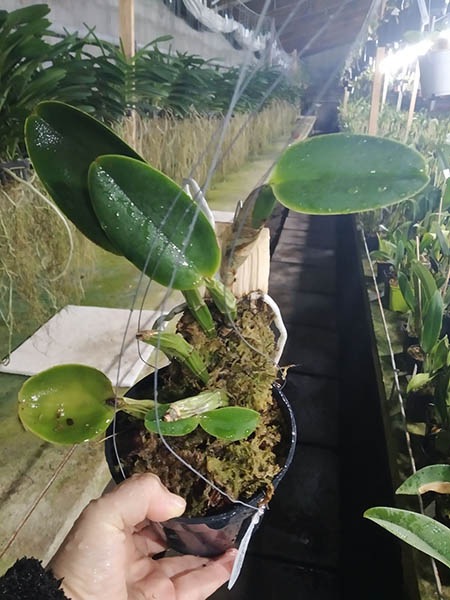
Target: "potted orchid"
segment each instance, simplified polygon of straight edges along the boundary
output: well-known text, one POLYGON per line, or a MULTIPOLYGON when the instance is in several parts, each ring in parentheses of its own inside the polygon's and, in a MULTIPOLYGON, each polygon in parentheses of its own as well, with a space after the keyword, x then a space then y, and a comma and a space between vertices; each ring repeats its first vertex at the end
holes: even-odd
POLYGON ((257 290, 241 298, 235 298, 231 289, 236 272, 278 201, 292 210, 314 214, 342 214, 375 209, 412 197, 428 183, 424 160, 417 152, 397 142, 375 137, 340 134, 314 137, 286 148, 266 184, 253 191, 236 212, 231 234, 220 250, 209 209, 199 193, 192 197, 162 173, 152 168, 129 146, 98 121, 63 103, 46 102, 39 104, 26 123, 26 143, 33 167, 56 204, 86 236, 104 249, 125 256, 147 276, 170 289, 181 289, 186 303, 158 319, 151 330, 135 332, 139 342, 153 345, 170 359, 170 365, 140 382, 128 393, 120 396, 103 373, 84 365, 59 365, 28 379, 19 392, 19 416, 26 429, 53 443, 74 444, 103 436, 108 428, 107 455, 114 479, 145 471, 155 472, 170 489, 188 499, 187 517, 163 524, 172 546, 179 550, 207 555, 216 554, 237 543, 253 510, 267 503, 292 458, 295 444, 295 424, 289 404, 275 384, 285 336, 280 313, 272 299, 257 290), (161 324, 177 315, 176 333, 166 333, 161 324), (273 321, 281 333, 274 335, 273 321))

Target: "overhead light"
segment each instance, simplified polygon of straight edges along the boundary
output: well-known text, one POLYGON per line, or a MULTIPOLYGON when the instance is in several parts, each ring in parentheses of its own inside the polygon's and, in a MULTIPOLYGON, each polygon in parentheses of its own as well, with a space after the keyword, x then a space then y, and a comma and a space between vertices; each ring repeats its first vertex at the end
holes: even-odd
POLYGON ((416 61, 418 57, 424 55, 432 48, 433 44, 432 40, 423 40, 415 44, 408 45, 401 49, 388 55, 381 63, 381 69, 385 74, 394 75, 403 69, 404 69, 416 61))
POLYGON ((450 28, 445 30, 439 32, 439 38, 441 38, 450 41, 450 28))

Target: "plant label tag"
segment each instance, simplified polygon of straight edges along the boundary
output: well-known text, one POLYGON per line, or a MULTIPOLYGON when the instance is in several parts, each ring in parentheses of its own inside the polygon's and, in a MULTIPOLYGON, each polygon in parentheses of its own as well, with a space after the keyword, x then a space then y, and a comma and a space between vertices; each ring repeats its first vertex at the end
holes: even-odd
POLYGON ((228 584, 228 590, 231 590, 238 578, 240 574, 247 550, 252 534, 264 513, 265 505, 257 510, 252 518, 248 528, 241 541, 233 566, 230 578, 228 584))

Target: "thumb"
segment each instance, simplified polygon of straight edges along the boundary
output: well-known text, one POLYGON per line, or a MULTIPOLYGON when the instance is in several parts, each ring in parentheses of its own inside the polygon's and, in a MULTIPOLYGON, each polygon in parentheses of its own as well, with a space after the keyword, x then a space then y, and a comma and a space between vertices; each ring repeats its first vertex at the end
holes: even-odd
POLYGON ((148 473, 133 476, 118 485, 115 489, 98 500, 90 506, 88 510, 98 512, 98 518, 105 523, 108 523, 120 529, 132 528, 147 519, 155 522, 164 521, 179 516, 185 511, 186 503, 184 499, 177 495, 172 493, 164 486, 156 475, 148 473))

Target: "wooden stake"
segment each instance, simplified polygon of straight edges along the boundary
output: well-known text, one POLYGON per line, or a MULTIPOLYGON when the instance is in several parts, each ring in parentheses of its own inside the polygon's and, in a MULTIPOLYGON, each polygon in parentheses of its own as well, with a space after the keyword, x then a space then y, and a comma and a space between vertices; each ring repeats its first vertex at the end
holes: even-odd
POLYGON ((344 91, 344 95, 342 109, 342 114, 345 115, 347 114, 348 101, 349 99, 350 92, 348 87, 345 87, 344 91))
POLYGON ((266 56, 267 66, 269 67, 273 66, 274 58, 274 51, 276 40, 276 29, 275 20, 273 17, 271 20, 271 25, 269 46, 269 50, 266 56))
MULTIPOLYGON (((135 55, 135 25, 134 0, 119 0, 119 31, 120 37, 126 58, 129 60, 135 55)), ((136 112, 133 108, 129 117, 131 128, 130 137, 127 141, 132 147, 136 147, 137 136, 136 133, 136 112)))
POLYGON ((119 31, 125 54, 128 59, 135 55, 135 30, 134 7, 134 0, 119 0, 119 31))
POLYGON ((376 135, 378 128, 378 120, 380 105, 380 96, 382 91, 383 77, 381 69, 381 63, 385 56, 385 47, 378 47, 377 50, 375 62, 375 73, 373 82, 371 106, 368 131, 369 135, 376 135))
POLYGON ((419 63, 417 60, 416 64, 414 80, 409 109, 407 122, 403 141, 406 143, 407 141, 412 123, 416 102, 418 91, 420 79, 420 72, 419 63))
POLYGON ((401 109, 403 96, 402 86, 402 83, 400 83, 399 86, 399 88, 397 100, 396 110, 398 113, 401 109))

